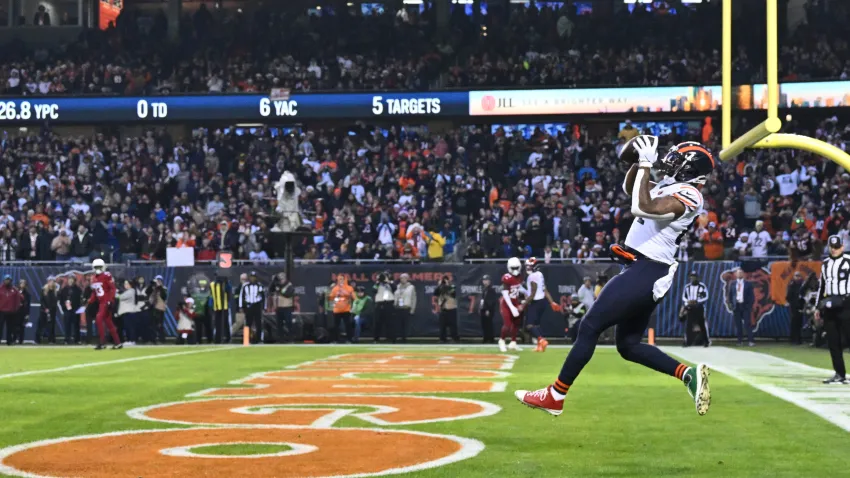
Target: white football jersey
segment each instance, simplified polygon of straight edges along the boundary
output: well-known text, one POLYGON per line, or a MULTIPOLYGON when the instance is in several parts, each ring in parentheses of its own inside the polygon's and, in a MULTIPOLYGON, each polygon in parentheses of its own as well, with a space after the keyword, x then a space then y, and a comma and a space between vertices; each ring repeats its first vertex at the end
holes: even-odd
POLYGON ((535 271, 528 274, 526 287, 529 293, 531 292, 533 283, 537 284, 536 292, 532 300, 540 300, 545 298, 544 287, 545 289, 544 279, 543 275, 541 271, 535 271))
POLYGON ((768 250, 768 245, 771 241, 771 236, 767 231, 763 230, 759 232, 753 231, 749 232, 749 242, 752 247, 752 257, 763 257, 767 256, 768 250))
POLYGON ((678 200, 684 205, 686 210, 684 214, 678 218, 669 220, 663 220, 643 218, 636 218, 629 231, 625 241, 625 245, 639 252, 648 258, 662 263, 671 264, 676 263, 676 255, 680 243, 698 217, 703 207, 703 196, 693 185, 685 183, 666 183, 662 182, 657 185, 649 192, 652 199, 660 197, 672 196, 678 200))

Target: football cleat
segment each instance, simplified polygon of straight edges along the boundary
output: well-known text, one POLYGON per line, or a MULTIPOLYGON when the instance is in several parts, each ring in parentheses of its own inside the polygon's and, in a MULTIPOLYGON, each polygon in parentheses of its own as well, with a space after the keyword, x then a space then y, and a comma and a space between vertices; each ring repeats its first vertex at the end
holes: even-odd
POLYGON ((499 339, 498 344, 500 352, 507 352, 507 347, 504 339, 499 339))
POLYGON ((711 400, 711 396, 708 378, 710 371, 706 364, 699 364, 695 367, 690 367, 685 373, 684 381, 689 393, 694 400, 696 411, 701 416, 706 414, 710 406, 711 400))
POLYGON ((511 341, 509 345, 508 346, 508 350, 514 351, 518 351, 516 352, 523 350, 517 345, 516 341, 511 341))
POLYGON ((538 342, 538 347, 537 351, 541 352, 545 352, 545 351, 549 344, 547 339, 540 339, 538 342))
POLYGON ((825 384, 846 384, 850 383, 845 378, 837 374, 836 374, 831 378, 827 379, 822 382, 825 384))
POLYGON ((514 392, 516 398, 528 407, 544 411, 554 416, 560 415, 563 410, 563 400, 555 400, 549 389, 551 387, 547 387, 534 391, 518 390, 514 392))

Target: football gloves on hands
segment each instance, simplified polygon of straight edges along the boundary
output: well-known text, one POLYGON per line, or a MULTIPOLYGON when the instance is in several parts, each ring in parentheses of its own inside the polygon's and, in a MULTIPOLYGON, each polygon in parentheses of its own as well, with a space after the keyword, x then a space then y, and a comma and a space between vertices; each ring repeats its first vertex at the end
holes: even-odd
POLYGON ((657 147, 659 142, 658 137, 649 135, 642 135, 635 139, 634 147, 639 156, 638 166, 640 167, 651 168, 658 159, 657 147))

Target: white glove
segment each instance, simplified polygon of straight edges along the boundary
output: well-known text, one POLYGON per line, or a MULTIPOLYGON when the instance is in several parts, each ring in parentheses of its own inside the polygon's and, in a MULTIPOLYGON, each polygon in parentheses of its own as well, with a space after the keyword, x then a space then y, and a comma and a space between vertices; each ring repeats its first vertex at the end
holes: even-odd
POLYGON ((647 167, 651 168, 658 158, 657 145, 658 147, 658 137, 649 135, 640 135, 635 141, 634 147, 639 155, 638 167, 647 167))

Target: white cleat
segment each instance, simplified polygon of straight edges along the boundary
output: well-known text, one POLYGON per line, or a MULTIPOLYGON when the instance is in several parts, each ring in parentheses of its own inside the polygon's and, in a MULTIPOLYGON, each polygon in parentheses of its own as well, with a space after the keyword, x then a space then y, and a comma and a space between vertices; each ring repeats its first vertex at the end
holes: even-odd
POLYGON ((507 348, 504 339, 499 339, 498 344, 500 352, 507 352, 507 348))
POLYGON ((509 345, 508 346, 508 350, 520 352, 522 350, 517 344, 515 341, 511 341, 509 345))

